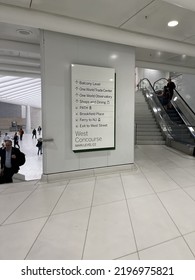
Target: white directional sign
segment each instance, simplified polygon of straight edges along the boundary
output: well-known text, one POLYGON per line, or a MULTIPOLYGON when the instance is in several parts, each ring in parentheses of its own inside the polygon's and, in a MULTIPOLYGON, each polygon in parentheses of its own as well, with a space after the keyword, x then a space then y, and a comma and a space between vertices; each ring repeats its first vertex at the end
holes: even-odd
POLYGON ((115 148, 115 69, 111 68, 98 67, 72 64, 71 66, 72 70, 72 150, 75 151, 102 149, 111 149, 115 148))

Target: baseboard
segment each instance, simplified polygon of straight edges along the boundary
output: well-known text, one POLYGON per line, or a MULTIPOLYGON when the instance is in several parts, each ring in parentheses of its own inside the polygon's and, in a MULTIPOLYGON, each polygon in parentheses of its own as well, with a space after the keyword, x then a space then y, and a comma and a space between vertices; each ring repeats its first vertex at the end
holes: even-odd
POLYGON ((105 167, 96 168, 83 170, 79 170, 63 172, 50 174, 42 174, 41 181, 42 182, 50 182, 66 180, 82 178, 87 178, 96 176, 100 176, 112 174, 117 173, 129 172, 136 171, 137 169, 136 165, 132 163, 133 164, 128 164, 120 165, 105 167))

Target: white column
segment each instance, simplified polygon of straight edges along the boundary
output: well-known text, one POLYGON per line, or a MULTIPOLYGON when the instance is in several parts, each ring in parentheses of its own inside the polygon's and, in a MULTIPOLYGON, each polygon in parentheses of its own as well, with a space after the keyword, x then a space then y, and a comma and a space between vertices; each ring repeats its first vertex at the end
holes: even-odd
POLYGON ((26 107, 26 133, 31 133, 31 118, 30 111, 30 107, 28 104, 26 107))

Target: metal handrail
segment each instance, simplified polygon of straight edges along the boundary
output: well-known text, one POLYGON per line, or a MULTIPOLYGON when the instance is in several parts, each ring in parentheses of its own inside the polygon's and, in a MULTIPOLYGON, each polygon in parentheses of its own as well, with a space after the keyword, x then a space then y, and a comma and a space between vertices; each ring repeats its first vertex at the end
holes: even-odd
MULTIPOLYGON (((153 87, 150 82, 147 78, 145 78, 141 80, 139 84, 142 90, 149 105, 153 111, 155 117, 161 128, 161 130, 165 138, 173 139, 187 144, 191 144, 191 142, 190 141, 186 141, 182 135, 182 134, 179 136, 174 133, 174 131, 184 129, 187 127, 185 124, 177 124, 170 119, 161 103, 160 102, 153 87), (142 86, 144 82, 144 86, 142 88, 142 86)), ((190 131, 191 134, 194 139, 195 135, 190 131)), ((188 125, 191 127, 193 126, 188 125)))
MULTIPOLYGON (((192 112, 195 118, 195 113, 192 109, 180 94, 176 89, 174 90, 180 98, 181 100, 182 98, 182 100, 191 112, 192 112)), ((153 88, 155 92, 155 83, 156 85, 159 81, 163 80, 166 80, 168 83, 168 79, 164 78, 161 78, 159 79, 153 83, 153 88)))

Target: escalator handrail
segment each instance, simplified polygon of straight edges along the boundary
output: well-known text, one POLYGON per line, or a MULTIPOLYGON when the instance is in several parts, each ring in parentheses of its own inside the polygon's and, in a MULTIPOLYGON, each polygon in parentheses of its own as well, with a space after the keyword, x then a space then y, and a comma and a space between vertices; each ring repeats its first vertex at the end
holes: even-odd
MULTIPOLYGON (((138 85, 141 84, 142 81, 146 80, 149 84, 154 94, 154 96, 156 96, 157 98, 156 92, 151 83, 147 78, 142 78, 144 79, 141 79, 139 83, 138 84, 138 85)), ((165 109, 164 108, 161 104, 160 102, 158 105, 161 109, 162 112, 166 113, 165 109)), ((168 120, 169 124, 174 125, 176 124, 169 118, 169 122, 168 120)))
MULTIPOLYGON (((181 125, 176 125, 178 124, 174 123, 170 118, 166 126, 167 131, 172 138, 176 140, 172 133, 172 128, 175 127, 180 127, 181 129, 181 125)), ((152 90, 155 94, 154 97, 157 97, 156 92, 151 84, 151 83, 147 78, 143 78, 143 80, 142 78, 138 84, 139 87, 139 83, 141 86, 141 82, 145 80, 147 81, 150 86, 152 90)), ((162 113, 164 111, 165 112, 164 108, 161 104, 157 105, 160 106, 161 110, 162 113)), ((182 139, 178 139, 177 137, 177 141, 182 142, 182 139)), ((188 142, 185 143, 189 144, 188 142)), ((186 125, 183 126, 186 127, 186 125)))
POLYGON ((141 79, 138 83, 138 85, 141 84, 142 81, 147 80, 147 81, 153 90, 155 92, 154 88, 151 83, 149 79, 148 78, 145 78, 141 79))
POLYGON ((192 109, 187 103, 184 99, 179 93, 176 89, 175 91, 180 98, 181 98, 184 103, 188 108, 194 116, 195 118, 195 113, 192 109))
POLYGON ((168 79, 166 78, 161 78, 157 80, 153 83, 153 88, 155 88, 155 84, 161 80, 166 80, 167 83, 168 81, 168 79))
MULTIPOLYGON (((192 113, 195 117, 195 113, 192 109, 187 103, 184 99, 176 89, 174 89, 174 90, 184 103, 192 113)), ((154 89, 155 84, 161 80, 166 80, 168 83, 168 79, 165 78, 161 78, 159 79, 153 83, 153 89, 154 89)))

